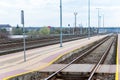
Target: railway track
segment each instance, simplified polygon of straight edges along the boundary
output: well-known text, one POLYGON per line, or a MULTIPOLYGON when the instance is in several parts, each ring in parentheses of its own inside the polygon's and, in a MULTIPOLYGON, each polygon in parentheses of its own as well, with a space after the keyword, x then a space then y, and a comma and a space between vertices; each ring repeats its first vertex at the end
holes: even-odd
POLYGON ((92 80, 93 76, 94 76, 95 72, 98 68, 100 65, 101 64, 103 64, 107 56, 110 49, 112 45, 115 40, 115 39, 111 41, 105 52, 104 52, 102 56, 97 63, 92 70, 88 79, 88 80, 92 80))
MULTIPOLYGON (((63 67, 57 71, 50 75, 46 78, 43 80, 55 80, 59 79, 64 80, 95 80, 95 76, 94 78, 95 73, 98 68, 100 64, 104 64, 104 62, 111 48, 111 47, 115 41, 116 39, 116 37, 110 36, 111 37, 107 37, 97 44, 88 50, 85 51, 81 54, 75 58, 75 59, 68 63, 69 62, 65 63, 68 64, 64 67, 63 67), (68 79, 67 75, 60 74, 62 73, 62 69, 63 70, 72 64, 76 64, 77 62, 77 64, 83 62, 84 63, 88 63, 89 62, 89 57, 88 60, 83 60, 87 58, 86 57, 92 56, 91 55, 92 51, 93 52, 101 46, 101 45, 104 46, 102 45, 106 45, 106 48, 102 51, 100 52, 102 53, 98 53, 102 55, 97 55, 100 57, 98 58, 97 56, 95 56, 99 59, 94 62, 94 63, 91 61, 90 63, 94 64, 95 64, 95 65, 91 72, 86 76, 87 75, 82 76, 78 75, 79 76, 75 75, 74 76, 72 75, 68 76, 72 79, 68 79), (87 61, 88 61, 88 62, 84 62, 87 61), (106 44, 107 42, 107 46, 106 44)), ((64 62, 59 62, 62 63, 64 62)))
MULTIPOLYGON (((38 38, 34 39, 26 39, 26 49, 30 49, 40 47, 54 44, 59 43, 59 36, 54 36, 56 37, 52 36, 54 37, 47 37, 36 39, 38 38)), ((0 55, 3 55, 8 54, 14 52, 22 51, 23 49, 23 40, 22 39, 20 40, 12 40, 4 42, 0 42, 0 55)), ((80 39, 87 37, 85 36, 80 36, 82 37, 78 36, 63 36, 63 42, 64 42, 80 39)))

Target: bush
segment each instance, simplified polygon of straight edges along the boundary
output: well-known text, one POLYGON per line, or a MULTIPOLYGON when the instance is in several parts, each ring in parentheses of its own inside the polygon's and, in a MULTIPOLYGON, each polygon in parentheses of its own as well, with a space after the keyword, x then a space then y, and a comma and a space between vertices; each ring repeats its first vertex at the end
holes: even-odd
POLYGON ((50 29, 47 27, 43 27, 39 30, 39 34, 42 35, 49 35, 50 33, 50 29))

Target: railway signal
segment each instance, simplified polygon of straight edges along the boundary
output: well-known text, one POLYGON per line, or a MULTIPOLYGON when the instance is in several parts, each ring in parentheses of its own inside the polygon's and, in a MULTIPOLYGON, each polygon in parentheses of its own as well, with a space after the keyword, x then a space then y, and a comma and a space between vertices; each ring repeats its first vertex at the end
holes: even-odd
POLYGON ((24 21, 24 12, 25 11, 21 10, 21 23, 23 26, 23 39, 24 51, 24 62, 26 62, 26 45, 25 42, 26 44, 25 38, 25 34, 24 21))

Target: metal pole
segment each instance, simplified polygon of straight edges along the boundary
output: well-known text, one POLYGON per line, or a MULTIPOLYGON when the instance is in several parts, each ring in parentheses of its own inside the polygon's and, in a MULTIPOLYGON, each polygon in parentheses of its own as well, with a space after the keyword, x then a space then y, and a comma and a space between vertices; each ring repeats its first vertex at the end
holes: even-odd
MULTIPOLYGON (((103 28, 104 30, 104 13, 103 15, 103 28)), ((105 30, 102 31, 104 31, 105 34, 105 30)))
POLYGON ((71 35, 71 27, 69 25, 69 35, 71 35))
POLYGON ((82 32, 83 27, 81 23, 81 36, 83 32, 83 30, 82 32))
POLYGON ((80 35, 82 35, 82 24, 83 23, 79 24, 80 30, 80 35))
POLYGON ((74 34, 74 24, 73 26, 73 36, 74 34))
POLYGON ((24 62, 26 62, 26 45, 25 42, 26 44, 25 39, 25 34, 24 21, 24 12, 25 11, 21 10, 21 23, 23 26, 23 38, 24 50, 24 62))
POLYGON ((81 35, 81 24, 79 24, 79 35, 81 35))
POLYGON ((99 37, 99 33, 100 21, 100 17, 99 12, 100 8, 96 8, 98 9, 98 35, 99 37))
MULTIPOLYGON (((100 26, 99 27, 99 32, 100 30, 101 25, 102 26, 101 22, 102 24, 102 16, 99 16, 99 22, 100 26)), ((99 33, 101 33, 100 31, 99 33)))
POLYGON ((60 0, 60 47, 62 47, 62 0, 60 0))
POLYGON ((75 29, 76 27, 76 17, 77 13, 76 12, 74 13, 75 17, 75 29))
POLYGON ((88 39, 90 39, 90 0, 88 0, 88 39))
POLYGON ((70 24, 68 24, 68 28, 69 32, 68 34, 70 35, 70 24))
POLYGON ((104 13, 103 15, 103 28, 104 26, 104 13))
POLYGON ((75 18, 75 26, 74 33, 76 32, 75 29, 76 31, 76 27, 77 21, 76 23, 77 19, 77 12, 74 12, 75 18))

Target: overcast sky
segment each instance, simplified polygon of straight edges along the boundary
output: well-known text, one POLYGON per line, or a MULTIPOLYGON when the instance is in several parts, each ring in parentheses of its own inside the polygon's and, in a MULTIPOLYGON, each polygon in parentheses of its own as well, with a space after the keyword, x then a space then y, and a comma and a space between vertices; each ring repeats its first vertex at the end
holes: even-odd
MULTIPOLYGON (((59 28, 59 0, 0 0, 0 24, 11 24, 9 25, 16 26, 18 23, 19 25, 21 24, 21 20, 20 18, 21 14, 21 10, 24 10, 25 16, 25 26, 49 26, 58 26, 59 28)), ((91 26, 97 27, 97 17, 98 15, 96 7, 97 8, 101 8, 100 11, 100 15, 103 15, 104 13, 105 25, 106 26, 120 26, 120 0, 91 0, 91 26)), ((68 26, 69 23, 71 27, 72 26, 74 25, 74 14, 72 13, 76 12, 78 13, 77 18, 77 25, 82 24, 83 26, 87 26, 88 8, 87 3, 88 5, 88 0, 62 0, 63 4, 63 26, 68 26)), ((101 20, 101 27, 102 25, 102 18, 101 20)))

